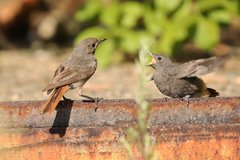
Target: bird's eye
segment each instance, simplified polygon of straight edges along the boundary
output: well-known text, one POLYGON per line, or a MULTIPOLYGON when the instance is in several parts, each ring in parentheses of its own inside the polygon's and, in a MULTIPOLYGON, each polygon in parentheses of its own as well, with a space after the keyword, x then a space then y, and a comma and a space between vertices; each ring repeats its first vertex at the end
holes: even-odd
POLYGON ((93 46, 91 47, 95 47, 95 43, 91 45, 93 46))
POLYGON ((156 59, 160 60, 163 58, 159 57, 156 59))

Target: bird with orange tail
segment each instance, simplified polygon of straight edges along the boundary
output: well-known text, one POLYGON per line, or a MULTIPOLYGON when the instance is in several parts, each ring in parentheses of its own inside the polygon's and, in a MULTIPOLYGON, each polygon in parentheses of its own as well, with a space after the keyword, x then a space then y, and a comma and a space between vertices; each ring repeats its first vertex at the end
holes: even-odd
POLYGON ((94 98, 84 95, 81 94, 81 90, 83 86, 92 75, 94 74, 97 67, 97 60, 95 57, 95 51, 99 44, 100 44, 107 39, 86 38, 88 39, 86 39, 82 40, 74 50, 70 57, 66 60, 59 66, 55 72, 52 80, 50 83, 43 91, 47 91, 48 94, 52 93, 48 100, 44 103, 41 109, 41 113, 44 114, 47 112, 51 112, 55 109, 62 97, 64 98, 64 95, 68 90, 73 89, 79 88, 80 93, 79 94, 84 97, 93 100, 94 100, 96 104, 100 99, 98 98, 94 98))

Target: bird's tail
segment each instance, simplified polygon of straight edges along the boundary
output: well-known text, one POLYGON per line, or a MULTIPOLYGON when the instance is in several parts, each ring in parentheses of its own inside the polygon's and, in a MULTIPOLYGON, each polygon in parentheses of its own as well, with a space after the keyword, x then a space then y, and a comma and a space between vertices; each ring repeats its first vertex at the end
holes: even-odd
POLYGON ((49 112, 49 113, 53 111, 56 107, 63 96, 67 91, 68 91, 69 87, 70 86, 66 85, 55 89, 49 98, 43 105, 41 108, 41 113, 44 114, 47 112, 49 112))
POLYGON ((214 97, 219 96, 219 93, 215 90, 211 88, 207 88, 207 89, 209 93, 209 97, 214 97))

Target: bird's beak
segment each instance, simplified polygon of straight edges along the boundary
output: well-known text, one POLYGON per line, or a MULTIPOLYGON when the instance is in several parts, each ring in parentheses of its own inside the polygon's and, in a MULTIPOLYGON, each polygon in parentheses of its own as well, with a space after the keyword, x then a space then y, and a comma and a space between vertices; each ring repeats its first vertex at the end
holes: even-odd
POLYGON ((103 38, 98 40, 99 42, 100 43, 101 43, 107 40, 106 38, 103 38))
POLYGON ((148 64, 147 65, 147 66, 151 66, 152 67, 157 63, 155 59, 155 55, 153 53, 149 52, 148 51, 149 54, 152 58, 151 62, 148 64))
POLYGON ((152 60, 149 64, 146 65, 148 66, 152 66, 157 63, 156 62, 156 61, 153 57, 152 60))

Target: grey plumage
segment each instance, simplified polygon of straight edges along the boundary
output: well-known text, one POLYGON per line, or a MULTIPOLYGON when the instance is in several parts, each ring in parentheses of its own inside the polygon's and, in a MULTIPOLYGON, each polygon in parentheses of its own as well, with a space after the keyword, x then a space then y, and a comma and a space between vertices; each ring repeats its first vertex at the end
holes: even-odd
MULTIPOLYGON (((97 67, 97 61, 94 54, 96 49, 99 44, 105 40, 106 39, 101 39, 99 40, 95 38, 88 38, 83 40, 78 44, 78 45, 73 51, 72 55, 59 66, 55 72, 52 80, 50 83, 43 91, 47 91, 48 94, 52 92, 51 96, 48 99, 43 105, 41 109, 41 113, 51 112, 54 110, 61 99, 68 90, 71 89, 79 88, 80 92, 80 94, 82 97, 81 90, 83 86, 87 81, 94 73, 97 67)), ((98 99, 95 100, 95 98, 89 97, 97 102, 98 102, 98 99)))
POLYGON ((207 87, 203 80, 196 76, 206 74, 212 71, 216 68, 223 64, 228 57, 229 56, 217 57, 213 57, 205 59, 194 60, 181 64, 173 63, 171 59, 165 56, 152 54, 153 59, 153 63, 149 64, 156 70, 153 77, 154 82, 161 93, 170 97, 176 98, 191 97, 203 97, 205 96, 210 97, 214 97, 220 94, 215 90, 207 87))
POLYGON ((97 67, 97 61, 94 55, 95 53, 96 48, 103 40, 99 40, 95 38, 89 38, 81 41, 78 45, 73 51, 72 55, 59 66, 55 72, 52 80, 50 83, 43 91, 48 91, 49 94, 53 89, 66 85, 70 85, 73 86, 69 88, 73 89, 77 87, 82 87, 86 82, 94 73, 97 67))

